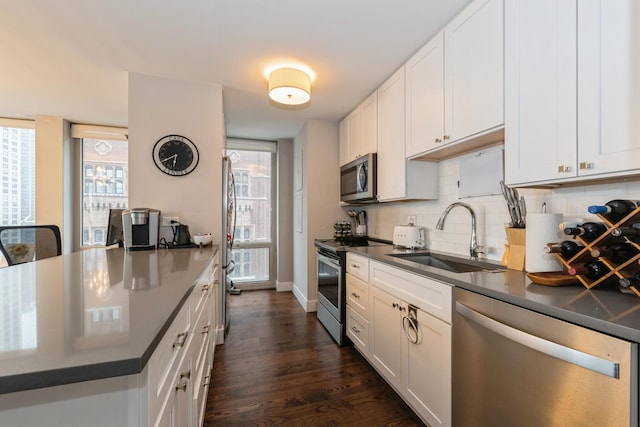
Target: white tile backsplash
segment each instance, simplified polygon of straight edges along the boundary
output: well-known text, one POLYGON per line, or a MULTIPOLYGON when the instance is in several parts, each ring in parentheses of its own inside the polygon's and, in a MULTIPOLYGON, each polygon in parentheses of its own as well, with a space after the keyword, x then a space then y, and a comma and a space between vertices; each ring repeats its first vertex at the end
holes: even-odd
MULTIPOLYGON (((436 250, 450 252, 465 256, 469 255, 469 245, 471 226, 471 217, 465 208, 454 208, 446 219, 445 228, 441 231, 434 229, 438 219, 444 209, 452 202, 461 201, 471 205, 476 213, 478 242, 488 250, 486 257, 495 260, 501 259, 506 241, 504 229, 510 218, 502 195, 458 199, 459 158, 453 158, 440 162, 440 192, 438 200, 388 203, 366 206, 370 236, 384 239, 392 240, 394 225, 407 224, 407 215, 417 215, 417 225, 426 228, 427 247, 436 250)), ((519 194, 526 198, 528 212, 541 212, 542 203, 546 203, 547 212, 562 213, 566 216, 580 217, 590 221, 596 218, 587 212, 588 205, 600 204, 613 199, 640 199, 640 181, 624 182, 619 183, 597 184, 551 189, 519 189, 519 194)))

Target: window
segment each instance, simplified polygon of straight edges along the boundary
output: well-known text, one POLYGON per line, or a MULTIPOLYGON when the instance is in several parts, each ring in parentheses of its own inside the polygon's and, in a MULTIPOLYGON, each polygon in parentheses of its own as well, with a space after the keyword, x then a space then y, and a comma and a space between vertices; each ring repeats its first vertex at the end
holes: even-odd
POLYGON ((105 232, 108 222, 110 208, 126 208, 128 204, 127 181, 128 159, 128 143, 126 138, 127 130, 120 128, 112 128, 83 125, 72 125, 72 136, 80 140, 82 156, 83 186, 82 201, 82 246, 101 245, 105 243, 105 232))
POLYGON ((0 188, 0 210, 3 214, 0 220, 0 225, 12 225, 35 224, 35 126, 33 121, 0 119, 0 139, 2 143, 0 147, 0 176, 2 184, 0 188))
POLYGON ((275 234, 275 216, 272 211, 275 207, 276 181, 272 176, 275 171, 276 147, 275 143, 266 141, 231 140, 227 140, 227 156, 231 159, 236 191, 236 226, 234 232, 233 258, 236 263, 236 267, 230 276, 234 282, 244 288, 270 286, 275 286, 275 243, 272 238, 275 234))

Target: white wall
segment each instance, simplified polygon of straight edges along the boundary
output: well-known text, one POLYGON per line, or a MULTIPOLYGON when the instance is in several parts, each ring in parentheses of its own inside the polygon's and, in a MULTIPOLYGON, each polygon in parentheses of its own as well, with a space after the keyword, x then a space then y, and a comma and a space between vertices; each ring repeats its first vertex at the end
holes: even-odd
MULTIPOLYGON (((372 205, 366 208, 370 236, 392 240, 394 225, 407 223, 407 215, 417 215, 417 225, 427 228, 427 247, 434 250, 449 252, 465 256, 469 256, 470 222, 470 215, 465 209, 455 208, 448 217, 443 231, 435 230, 435 226, 440 215, 448 204, 459 200, 470 204, 477 213, 478 242, 490 250, 486 257, 497 261, 501 259, 506 241, 504 227, 510 220, 502 195, 459 199, 458 184, 460 158, 453 158, 440 162, 440 194, 438 200, 417 202, 372 205)), ((640 199, 640 182, 625 182, 621 179, 619 183, 580 186, 552 189, 519 189, 519 194, 525 196, 529 212, 540 212, 542 203, 546 202, 548 212, 562 213, 566 216, 595 220, 595 216, 587 213, 587 206, 594 204, 600 204, 615 198, 640 199)))
POLYGON ((73 228, 72 224, 74 204, 73 160, 74 148, 70 135, 70 126, 69 122, 60 117, 44 116, 37 116, 35 120, 36 136, 36 223, 41 224, 50 224, 57 225, 61 231, 63 253, 69 253, 73 251, 73 228))
POLYGON ((278 176, 277 199, 278 207, 277 212, 278 216, 277 221, 277 258, 276 291, 292 291, 293 282, 293 217, 293 140, 289 139, 277 140, 277 172, 278 176))
MULTIPOLYGON (((213 233, 215 243, 219 244, 221 240, 221 166, 225 137, 222 94, 221 85, 175 80, 135 74, 129 74, 129 207, 146 207, 160 209, 163 216, 179 216, 182 223, 189 225, 191 234, 209 232, 213 233), (199 150, 200 164, 191 174, 181 177, 168 176, 157 169, 152 159, 152 149, 157 140, 169 134, 183 135, 193 141, 199 150)), ((162 234, 170 234, 170 227, 163 227, 162 234)))
POLYGON ((339 206, 339 160, 338 123, 318 120, 308 120, 294 140, 294 170, 301 167, 301 181, 295 180, 296 175, 294 171, 294 198, 298 188, 302 187, 302 232, 294 230, 293 260, 294 270, 293 293, 306 311, 317 311, 316 256, 314 242, 315 238, 329 237, 333 236, 333 224, 335 220, 344 218, 344 213, 339 206))

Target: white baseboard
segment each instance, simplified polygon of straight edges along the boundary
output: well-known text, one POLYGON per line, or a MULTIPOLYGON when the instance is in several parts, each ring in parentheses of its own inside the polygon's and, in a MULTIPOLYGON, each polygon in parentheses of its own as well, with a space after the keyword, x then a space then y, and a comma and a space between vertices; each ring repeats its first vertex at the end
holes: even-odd
POLYGON ((299 303, 306 312, 316 312, 317 308, 318 300, 310 300, 305 297, 297 286, 294 283, 292 291, 299 303))
POLYGON ((276 281, 276 291, 279 292, 292 291, 293 289, 293 282, 282 282, 276 281))
POLYGON ((224 344, 224 328, 222 327, 218 327, 216 331, 216 345, 224 344))

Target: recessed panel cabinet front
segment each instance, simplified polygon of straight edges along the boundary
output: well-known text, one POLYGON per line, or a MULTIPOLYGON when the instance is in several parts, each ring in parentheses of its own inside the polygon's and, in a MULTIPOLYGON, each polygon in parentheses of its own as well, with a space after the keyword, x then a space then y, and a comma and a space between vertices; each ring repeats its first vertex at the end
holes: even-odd
POLYGON ((512 185, 548 184, 621 176, 640 173, 640 86, 640 47, 637 25, 640 20, 640 9, 634 0, 607 1, 601 0, 560 1, 544 0, 509 0, 505 4, 505 181, 512 185))
POLYGON ((576 124, 577 116, 576 93, 576 1, 534 0, 510 0, 505 3, 505 124, 505 169, 506 181, 513 184, 566 178, 576 175, 577 137, 576 124))
POLYGON ((429 426, 451 426, 451 323, 451 286, 382 263, 371 261, 370 266, 369 301, 369 361, 429 426))

